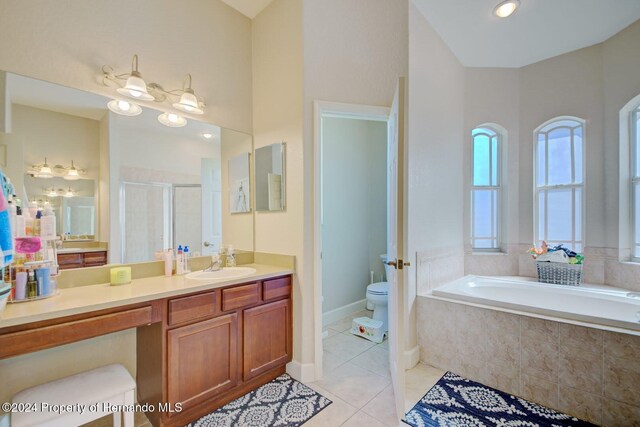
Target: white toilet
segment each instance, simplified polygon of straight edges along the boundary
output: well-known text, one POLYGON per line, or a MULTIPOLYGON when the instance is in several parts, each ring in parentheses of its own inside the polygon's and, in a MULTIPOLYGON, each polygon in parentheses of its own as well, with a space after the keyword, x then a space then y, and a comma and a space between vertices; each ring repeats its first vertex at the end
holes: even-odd
MULTIPOLYGON (((373 307, 373 319, 378 320, 383 322, 383 330, 388 332, 388 302, 389 282, 378 282, 377 283, 373 283, 367 286, 366 296, 367 302, 367 308, 373 307)), ((379 255, 385 267, 386 276, 388 277, 390 268, 386 263, 386 254, 382 255, 379 255)))

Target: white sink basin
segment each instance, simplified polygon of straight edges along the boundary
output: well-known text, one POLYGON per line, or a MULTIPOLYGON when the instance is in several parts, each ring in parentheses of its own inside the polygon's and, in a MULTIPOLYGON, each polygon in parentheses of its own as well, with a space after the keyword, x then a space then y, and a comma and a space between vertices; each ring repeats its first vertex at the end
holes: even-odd
POLYGON ((249 267, 226 267, 216 271, 198 271, 187 274, 185 278, 205 281, 226 280, 248 276, 256 273, 256 269, 249 267))

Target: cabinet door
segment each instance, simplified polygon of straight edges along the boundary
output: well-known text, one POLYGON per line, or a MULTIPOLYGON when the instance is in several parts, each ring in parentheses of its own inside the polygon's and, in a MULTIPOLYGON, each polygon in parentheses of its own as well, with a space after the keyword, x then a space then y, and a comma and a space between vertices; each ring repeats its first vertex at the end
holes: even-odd
POLYGON ((168 331, 168 398, 170 403, 182 403, 185 408, 210 398, 235 386, 238 381, 238 344, 237 340, 238 332, 238 319, 236 313, 226 315, 168 331))
POLYGON ((243 353, 244 357, 243 376, 246 381, 270 369, 284 364, 291 360, 292 346, 291 321, 291 304, 290 299, 286 299, 245 310, 243 316, 244 327, 243 340, 243 353))

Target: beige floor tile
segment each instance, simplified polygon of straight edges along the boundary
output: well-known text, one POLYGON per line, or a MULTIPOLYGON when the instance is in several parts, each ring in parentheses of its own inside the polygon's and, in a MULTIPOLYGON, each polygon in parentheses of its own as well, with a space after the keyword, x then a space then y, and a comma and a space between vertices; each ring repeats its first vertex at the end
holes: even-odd
POLYGON ((322 387, 317 382, 305 384, 334 402, 327 407, 304 424, 305 427, 333 427, 340 426, 358 411, 358 409, 349 404, 342 399, 322 387))
POLYGON ((372 399, 390 383, 388 379, 361 368, 349 362, 347 362, 325 376, 322 380, 317 382, 317 385, 341 398, 354 407, 361 408, 372 399))
POLYGON ((345 427, 386 427, 384 424, 367 414, 362 411, 359 411, 345 422, 342 426, 345 427))
POLYGON ((389 342, 387 338, 385 338, 383 342, 377 345, 378 347, 383 348, 387 350, 389 350, 389 342))
POLYGON ((328 338, 337 334, 341 332, 327 327, 322 331, 324 332, 322 333, 327 332, 327 336, 323 338, 325 339, 328 338))
POLYGON ((368 370, 376 374, 386 377, 390 379, 389 360, 389 353, 386 349, 376 346, 374 346, 352 359, 351 363, 368 370))
POLYGON ((325 350, 323 353, 323 358, 322 362, 323 368, 323 375, 327 376, 326 375, 333 371, 341 365, 345 363, 351 359, 344 354, 336 353, 338 354, 331 353, 325 350))
POLYGON ((405 410, 411 409, 438 380, 444 375, 445 371, 438 369, 422 363, 418 363, 414 368, 406 371, 405 376, 405 410))
POLYGON ((323 341, 323 347, 324 351, 349 358, 347 360, 352 359, 368 349, 374 346, 375 344, 365 339, 348 334, 340 333, 324 340, 323 341))
POLYGON ((366 413, 384 424, 384 425, 393 427, 401 425, 396 413, 395 398, 392 385, 388 385, 384 390, 377 395, 368 403, 361 410, 366 413))
POLYGON ((353 316, 349 316, 342 319, 327 325, 327 328, 331 329, 338 332, 343 332, 348 330, 351 329, 353 316))

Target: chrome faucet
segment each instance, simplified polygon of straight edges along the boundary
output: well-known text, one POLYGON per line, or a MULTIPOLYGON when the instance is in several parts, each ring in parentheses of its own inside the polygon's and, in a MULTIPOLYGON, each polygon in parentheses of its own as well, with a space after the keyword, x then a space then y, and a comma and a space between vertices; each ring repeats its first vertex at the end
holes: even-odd
POLYGON ((210 265, 210 266, 203 270, 203 271, 208 272, 217 271, 221 269, 222 267, 220 260, 219 254, 215 254, 211 256, 212 261, 210 265))

